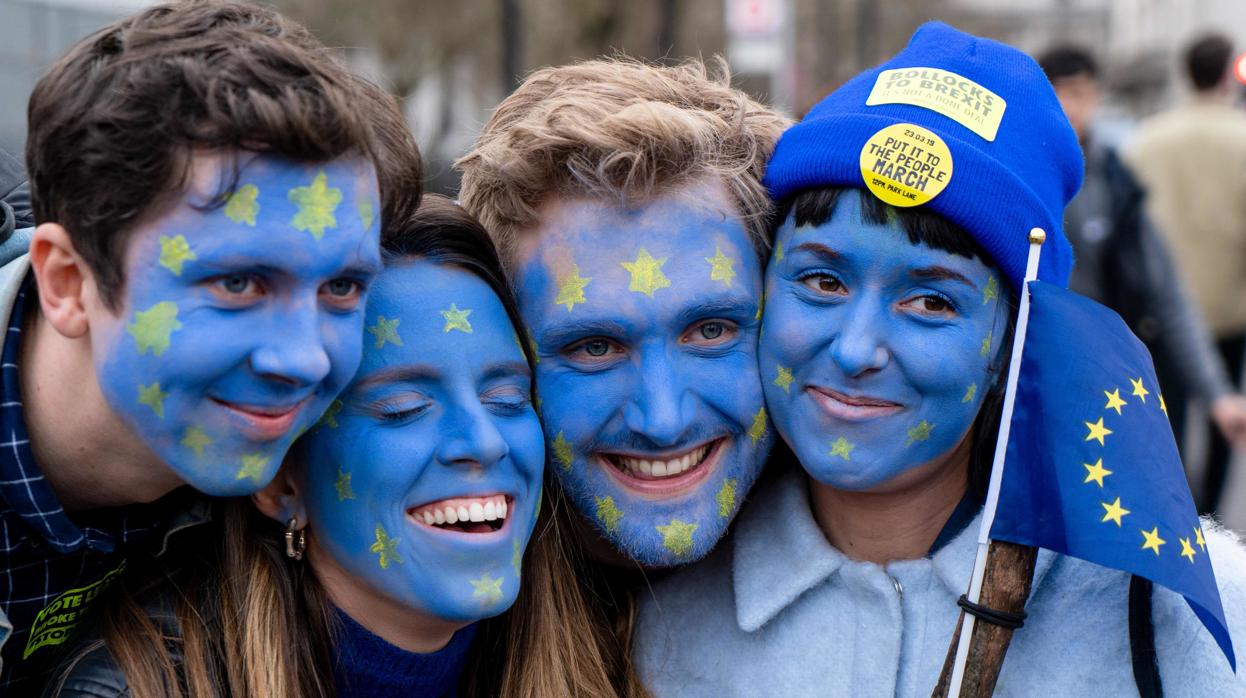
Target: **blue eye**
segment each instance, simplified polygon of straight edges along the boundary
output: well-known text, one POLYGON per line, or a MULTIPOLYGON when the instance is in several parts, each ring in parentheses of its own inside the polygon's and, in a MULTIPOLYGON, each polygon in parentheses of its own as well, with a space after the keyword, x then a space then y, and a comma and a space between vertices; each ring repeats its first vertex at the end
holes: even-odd
POLYGON ((615 343, 605 338, 597 337, 581 341, 564 350, 565 355, 574 360, 587 364, 597 364, 609 361, 612 354, 621 354, 624 350, 615 343))

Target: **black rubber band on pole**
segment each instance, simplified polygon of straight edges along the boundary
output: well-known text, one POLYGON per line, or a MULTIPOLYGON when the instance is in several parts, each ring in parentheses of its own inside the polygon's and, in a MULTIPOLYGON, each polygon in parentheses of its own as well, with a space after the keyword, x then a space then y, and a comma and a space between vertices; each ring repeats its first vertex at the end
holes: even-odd
POLYGON ((1027 616, 1025 612, 1012 613, 990 608, 970 601, 962 594, 957 601, 958 606, 978 619, 994 625, 1014 630, 1022 627, 1027 616))

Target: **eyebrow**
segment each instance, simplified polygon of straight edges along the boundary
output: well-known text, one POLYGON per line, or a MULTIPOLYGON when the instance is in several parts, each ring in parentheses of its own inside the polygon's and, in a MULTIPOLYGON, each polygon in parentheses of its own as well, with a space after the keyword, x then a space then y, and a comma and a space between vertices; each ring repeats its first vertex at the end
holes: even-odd
POLYGON ((572 322, 559 323, 544 331, 538 337, 540 343, 556 347, 560 347, 570 342, 592 336, 601 335, 620 337, 627 335, 627 330, 617 322, 601 320, 584 320, 572 322))
POLYGON ((682 310, 678 316, 678 321, 681 326, 687 325, 694 321, 714 317, 723 317, 735 319, 752 319, 756 313, 757 301, 736 296, 729 298, 705 300, 682 310))
POLYGON ((951 269, 940 266, 932 266, 914 269, 910 271, 910 276, 916 279, 927 280, 947 280, 960 282, 975 290, 979 287, 965 276, 951 269))
POLYGON ((814 242, 804 242, 791 250, 789 254, 792 252, 809 252, 828 261, 836 261, 842 259, 842 255, 830 247, 820 243, 814 242))
POLYGON ((381 383, 400 382, 410 382, 435 378, 439 375, 439 372, 430 366, 422 365, 412 366, 408 365, 386 367, 371 374, 355 384, 355 389, 367 388, 381 383))
POLYGON ((529 367, 525 362, 517 361, 502 361, 488 366, 484 372, 484 378, 489 379, 514 376, 530 377, 530 371, 529 367))

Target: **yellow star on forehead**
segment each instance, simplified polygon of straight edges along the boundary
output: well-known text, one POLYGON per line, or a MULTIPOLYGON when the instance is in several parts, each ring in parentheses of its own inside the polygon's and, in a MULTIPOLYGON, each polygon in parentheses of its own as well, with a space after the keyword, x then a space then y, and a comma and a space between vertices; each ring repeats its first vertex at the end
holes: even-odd
POLYGON ((934 427, 935 426, 922 419, 916 426, 908 430, 906 446, 911 445, 916 442, 928 440, 934 427))
POLYGON ((965 403, 969 403, 975 399, 976 395, 977 387, 976 383, 971 383, 966 390, 965 394, 960 402, 965 403))
POLYGON ((670 287, 671 283, 660 268, 667 261, 666 257, 655 259, 648 251, 641 247, 634 262, 621 262, 622 266, 631 273, 629 291, 642 293, 652 298, 655 291, 659 289, 670 287))
POLYGON ((735 508, 737 492, 737 480, 734 478, 726 478, 715 497, 718 508, 718 514, 720 518, 725 518, 729 517, 735 508))
POLYGON ((365 196, 357 200, 357 207, 361 221, 365 229, 371 228, 375 218, 374 208, 371 200, 365 196))
POLYGON ((1132 395, 1139 397, 1142 402, 1145 403, 1145 396, 1149 394, 1149 392, 1143 385, 1142 378, 1140 377, 1136 379, 1130 379, 1133 388, 1132 395))
POLYGON ((402 338, 398 335, 397 328, 400 323, 400 318, 387 319, 382 315, 378 315, 377 320, 375 324, 366 328, 367 331, 375 337, 374 349, 380 349, 388 342, 397 346, 403 346, 402 338))
POLYGON ((1187 558, 1191 564, 1194 564, 1196 553, 1192 546, 1189 538, 1178 538, 1182 549, 1180 555, 1187 558))
POLYGON ((337 416, 343 408, 344 404, 340 399, 335 399, 330 404, 316 424, 336 429, 338 427, 337 416))
POLYGON ((439 311, 445 319, 444 332, 448 333, 453 330, 458 330, 468 334, 472 334, 472 327, 467 318, 471 313, 472 309, 458 309, 456 304, 452 303, 450 309, 439 311))
POLYGON ((1143 530, 1140 531, 1144 538, 1144 542, 1140 548, 1144 550, 1149 549, 1153 550, 1157 557, 1160 553, 1160 547, 1167 542, 1158 535, 1158 527, 1154 527, 1150 532, 1143 530))
POLYGON ((784 250, 782 242, 777 242, 775 246, 774 254, 774 258, 776 262, 783 260, 784 256, 784 250))
POLYGON ((205 448, 214 442, 201 428, 192 426, 187 428, 184 432, 180 444, 185 447, 195 452, 197 456, 202 457, 205 448))
POLYGON ((1097 440, 1102 447, 1104 444, 1104 437, 1113 433, 1112 431, 1104 426, 1103 419, 1101 416, 1095 423, 1088 422, 1084 422, 1088 428, 1089 432, 1084 441, 1097 440))
POLYGON ((579 266, 573 263, 570 268, 570 272, 559 279, 559 287, 554 303, 558 305, 564 305, 569 313, 576 303, 586 303, 584 289, 593 279, 580 276, 579 266))
POLYGON ((1122 507, 1120 503, 1120 497, 1118 497, 1110 504, 1105 502, 1101 502, 1101 506, 1106 510, 1101 522, 1114 521, 1119 528, 1122 524, 1122 517, 1132 512, 1122 507))
POLYGON ((1119 389, 1116 389, 1111 392, 1103 391, 1108 400, 1105 406, 1105 409, 1114 409, 1119 416, 1121 413, 1121 407, 1129 404, 1121 398, 1119 389))
POLYGON ((171 238, 163 235, 158 239, 161 247, 161 253, 159 259, 159 264, 170 270, 175 275, 180 276, 185 262, 198 258, 190 248, 188 243, 182 234, 171 238))
POLYGON ((344 501, 348 499, 355 499, 355 495, 353 492, 351 481, 351 474, 339 468, 337 476, 334 485, 339 501, 344 501))
POLYGON ((226 201, 224 212, 227 217, 236 223, 248 225, 254 227, 256 223, 256 217, 260 208, 257 198, 259 191, 254 184, 245 184, 232 193, 226 201))
POLYGON ((1193 530, 1195 530, 1195 543, 1199 546, 1201 550, 1205 551, 1205 540, 1202 533, 1201 528, 1197 527, 1193 530))
POLYGON ((161 392, 159 383, 155 382, 148 386, 139 385, 139 392, 138 403, 149 406, 152 410, 159 418, 163 419, 163 400, 168 396, 168 392, 161 392))
POLYGON ((791 370, 781 365, 777 365, 777 376, 773 382, 777 386, 784 390, 786 393, 790 393, 790 387, 794 379, 791 370))
POLYGON ((571 443, 566 439, 563 431, 559 431, 552 445, 555 458, 558 463, 565 471, 569 471, 572 466, 573 457, 571 443))
POLYGON ((402 565, 403 561, 396 551, 397 539, 391 537, 387 534, 382 525, 378 523, 375 528, 375 541, 369 548, 370 552, 378 555, 378 564, 383 569, 387 569, 391 561, 402 565))
POLYGON ((248 478, 252 479, 256 484, 261 483, 263 476, 263 470, 271 458, 257 454, 243 454, 241 461, 241 467, 236 476, 237 480, 248 478))
POLYGON ((1087 470, 1087 474, 1083 482, 1084 484, 1092 482, 1096 482, 1101 489, 1104 485, 1103 479, 1114 472, 1103 467, 1101 457, 1093 464, 1083 464, 1087 470))
POLYGON ((310 186, 295 187, 288 192, 288 199, 299 207, 291 223, 296 230, 310 232, 316 240, 322 239, 326 229, 334 228, 337 224, 334 213, 342 198, 342 191, 335 187, 328 187, 326 174, 321 170, 313 180, 310 186))
POLYGON ((502 597, 501 585, 503 580, 502 578, 493 578, 487 572, 477 579, 469 580, 473 588, 473 598, 479 599, 483 605, 491 606, 499 602, 502 597))
POLYGON ((703 258, 711 265, 710 278, 713 281, 719 281, 723 282, 725 286, 730 287, 736 274, 733 268, 733 260, 723 254, 720 248, 716 244, 715 251, 715 256, 703 258))
POLYGON ((748 431, 748 435, 751 439, 752 443, 755 444, 766 436, 767 431, 766 418, 766 411, 763 406, 754 416, 753 421, 748 431))
POLYGON ((983 289, 983 303, 984 305, 990 302, 990 301, 998 298, 999 290, 997 278, 993 275, 991 275, 983 289))
POLYGON ((518 539, 513 539, 513 550, 511 563, 517 577, 521 575, 522 563, 522 550, 518 539))
POLYGON ((987 336, 983 339, 980 350, 980 357, 986 357, 990 353, 993 336, 993 331, 989 331, 987 336))
POLYGON ((850 460, 852 451, 856 446, 843 436, 839 436, 832 444, 829 454, 831 457, 837 456, 841 457, 844 461, 850 460))
POLYGON ((603 497, 595 497, 596 504, 595 515, 608 533, 615 533, 623 513, 617 506, 614 501, 612 496, 607 496, 603 497))
POLYGON ((178 308, 174 302, 164 301, 154 305, 145 311, 136 311, 134 322, 126 327, 128 333, 133 335, 139 355, 145 355, 149 349, 159 358, 170 345, 170 336, 173 332, 182 328, 182 324, 177 320, 178 308))
POLYGON ((663 538, 663 547, 670 551, 677 556, 684 556, 692 549, 692 535, 700 525, 693 523, 688 523, 676 518, 672 518, 669 524, 664 526, 660 525, 655 527, 663 538))

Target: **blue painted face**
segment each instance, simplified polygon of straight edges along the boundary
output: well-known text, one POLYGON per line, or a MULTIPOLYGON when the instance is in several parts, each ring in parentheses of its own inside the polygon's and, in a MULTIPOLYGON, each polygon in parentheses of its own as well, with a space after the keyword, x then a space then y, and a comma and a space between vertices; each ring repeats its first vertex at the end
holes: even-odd
POLYGON ((767 400, 777 428, 811 476, 830 487, 865 492, 948 453, 964 440, 998 371, 993 371, 1008 321, 1008 294, 997 273, 981 261, 912 243, 896 220, 882 226, 862 221, 859 195, 845 192, 830 220, 821 226, 796 228, 790 218, 776 238, 784 254, 774 254, 766 273, 766 304, 760 360, 767 400))
POLYGON ((341 160, 326 164, 302 165, 260 155, 244 162, 236 190, 223 206, 206 208, 230 167, 220 158, 195 155, 189 191, 168 213, 138 228, 129 243, 124 263, 126 283, 117 313, 92 326, 95 368, 107 403, 183 481, 210 495, 248 495, 268 484, 294 438, 318 418, 358 368, 366 289, 380 268, 377 185, 371 164, 361 160, 341 160))
POLYGON ((546 205, 540 228, 528 238, 517 278, 522 311, 538 353, 537 392, 546 429, 550 466, 581 513, 624 554, 646 565, 674 565, 703 557, 720 538, 765 461, 771 438, 757 374, 756 350, 761 284, 761 268, 747 234, 720 186, 699 185, 682 189, 637 209, 624 209, 589 200, 565 200, 546 205))
POLYGON ((418 260, 392 266, 383 273, 370 296, 363 362, 354 380, 319 425, 298 444, 314 565, 321 549, 353 578, 405 608, 449 621, 472 621, 502 613, 517 597, 521 556, 534 526, 544 460, 542 427, 530 401, 531 375, 513 327, 500 300, 483 280, 460 268, 418 260))

